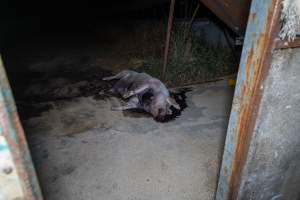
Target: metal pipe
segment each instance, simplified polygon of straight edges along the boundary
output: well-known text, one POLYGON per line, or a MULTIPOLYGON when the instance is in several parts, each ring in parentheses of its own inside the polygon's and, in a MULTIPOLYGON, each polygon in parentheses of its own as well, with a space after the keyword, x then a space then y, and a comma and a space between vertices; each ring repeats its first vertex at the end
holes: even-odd
POLYGON ((165 80, 166 76, 167 65, 168 57, 169 47, 170 43, 171 29, 172 31, 173 18, 175 2, 175 0, 171 0, 170 8, 169 13, 168 21, 167 32, 165 46, 164 55, 163 70, 162 75, 162 79, 165 80))

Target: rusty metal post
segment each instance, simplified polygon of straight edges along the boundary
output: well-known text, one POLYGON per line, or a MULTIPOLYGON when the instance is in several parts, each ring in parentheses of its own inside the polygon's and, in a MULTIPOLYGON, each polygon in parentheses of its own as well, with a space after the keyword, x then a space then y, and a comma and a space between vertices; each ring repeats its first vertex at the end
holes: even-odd
POLYGON ((170 42, 171 31, 172 29, 173 19, 175 3, 175 0, 171 0, 169 13, 167 29, 166 41, 165 42, 164 59, 163 64, 162 79, 165 80, 166 76, 167 65, 168 59, 169 48, 170 42))
POLYGON ((218 200, 227 200, 238 199, 237 195, 241 181, 242 173, 245 165, 249 150, 250 144, 253 138, 254 128, 261 99, 264 87, 263 85, 271 65, 271 60, 272 52, 279 30, 279 23, 281 7, 281 0, 253 0, 251 6, 241 59, 232 108, 227 132, 225 145, 216 198, 218 200))
POLYGON ((1 58, 0 56, 0 200, 13 200, 17 199, 28 200, 41 200, 42 198, 41 192, 28 148, 26 140, 18 115, 11 90, 6 75, 1 58))

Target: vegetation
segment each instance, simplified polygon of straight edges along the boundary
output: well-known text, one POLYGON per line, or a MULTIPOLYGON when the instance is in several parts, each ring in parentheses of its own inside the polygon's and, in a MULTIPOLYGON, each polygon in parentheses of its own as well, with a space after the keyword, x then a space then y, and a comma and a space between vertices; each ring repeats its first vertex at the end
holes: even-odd
MULTIPOLYGON (((215 79, 219 77, 231 74, 236 71, 236 63, 234 62, 234 58, 230 48, 223 47, 219 46, 215 47, 209 45, 204 41, 198 38, 187 29, 189 29, 187 25, 176 25, 173 29, 170 44, 170 49, 167 69, 167 73, 165 82, 170 86, 174 86, 183 85, 215 79)), ((144 66, 140 69, 156 77, 161 77, 163 61, 162 56, 157 56, 148 56, 144 57, 144 66)))

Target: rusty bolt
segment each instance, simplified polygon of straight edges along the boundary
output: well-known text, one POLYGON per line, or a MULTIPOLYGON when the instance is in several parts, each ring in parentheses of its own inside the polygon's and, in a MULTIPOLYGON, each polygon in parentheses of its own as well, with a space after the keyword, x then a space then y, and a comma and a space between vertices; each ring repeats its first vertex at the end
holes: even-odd
POLYGON ((2 170, 3 172, 3 173, 7 174, 7 175, 12 173, 13 169, 10 167, 6 167, 2 170))

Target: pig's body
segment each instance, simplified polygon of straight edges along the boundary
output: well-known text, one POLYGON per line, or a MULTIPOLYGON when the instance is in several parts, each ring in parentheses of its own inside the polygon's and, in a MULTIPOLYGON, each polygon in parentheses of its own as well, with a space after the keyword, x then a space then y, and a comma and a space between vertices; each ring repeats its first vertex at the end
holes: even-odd
POLYGON ((165 85, 159 80, 145 73, 140 73, 133 71, 125 70, 114 76, 103 78, 105 80, 120 79, 116 83, 111 90, 111 92, 119 94, 125 98, 130 98, 126 105, 112 109, 115 110, 124 110, 128 109, 137 108, 142 109, 150 113, 157 119, 162 120, 167 114, 171 114, 170 106, 172 105, 179 109, 179 107, 173 99, 171 99, 169 92, 165 85))

